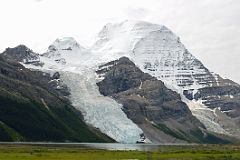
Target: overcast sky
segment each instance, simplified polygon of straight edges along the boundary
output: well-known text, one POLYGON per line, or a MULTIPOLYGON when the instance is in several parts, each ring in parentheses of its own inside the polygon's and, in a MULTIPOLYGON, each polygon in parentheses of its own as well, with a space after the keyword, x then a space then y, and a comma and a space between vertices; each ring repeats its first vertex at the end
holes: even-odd
POLYGON ((49 45, 58 37, 70 36, 74 37, 79 41, 81 45, 86 46, 90 45, 97 34, 106 22, 120 22, 127 19, 142 20, 165 25, 178 35, 189 51, 203 62, 210 70, 232 79, 240 83, 240 0, 0 0, 0 53, 7 47, 13 47, 19 44, 24 44, 37 52, 42 52, 46 50, 49 45))

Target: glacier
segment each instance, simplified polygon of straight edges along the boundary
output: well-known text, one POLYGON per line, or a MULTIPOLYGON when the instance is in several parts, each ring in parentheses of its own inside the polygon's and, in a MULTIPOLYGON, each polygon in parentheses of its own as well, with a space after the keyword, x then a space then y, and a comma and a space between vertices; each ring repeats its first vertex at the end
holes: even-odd
POLYGON ((96 85, 97 81, 97 76, 95 72, 98 66, 101 62, 100 58, 92 55, 92 53, 83 48, 72 38, 64 38, 62 39, 57 39, 49 48, 47 52, 40 56, 40 61, 45 64, 42 66, 37 66, 30 64, 22 64, 26 67, 34 69, 38 69, 50 73, 59 72, 61 76, 61 81, 68 86, 71 94, 69 98, 75 108, 82 112, 85 122, 90 125, 98 129, 103 133, 107 135, 112 138, 118 142, 125 143, 135 143, 140 140, 140 136, 143 132, 137 125, 127 118, 126 114, 122 110, 122 105, 117 103, 116 101, 108 97, 105 97, 99 93, 98 86, 96 85), (65 63, 61 63, 58 59, 64 60, 65 63))
MULTIPOLYGON (((96 77, 94 69, 83 69, 85 70, 82 72, 75 73, 71 72, 60 72, 62 81, 67 85, 70 90, 71 95, 70 98, 72 105, 83 113, 84 119, 87 123, 92 125, 97 128, 102 132, 114 139, 118 142, 127 143, 135 143, 140 140, 139 135, 144 132, 136 126, 125 114, 122 110, 122 105, 118 103, 111 98, 102 96, 99 92, 98 88, 96 84, 96 77)), ((77 66, 76 70, 82 70, 82 67, 78 68, 77 66)))

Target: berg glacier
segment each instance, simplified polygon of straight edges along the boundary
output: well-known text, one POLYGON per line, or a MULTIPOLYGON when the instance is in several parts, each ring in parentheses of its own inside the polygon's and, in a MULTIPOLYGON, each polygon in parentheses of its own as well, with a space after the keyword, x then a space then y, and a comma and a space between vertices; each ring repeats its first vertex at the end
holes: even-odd
POLYGON ((38 69, 50 73, 59 72, 61 76, 61 81, 68 86, 71 94, 70 99, 74 107, 79 110, 83 113, 84 119, 88 124, 93 126, 98 129, 103 133, 107 135, 112 138, 118 142, 127 143, 135 143, 140 140, 140 136, 143 132, 140 128, 129 119, 122 110, 122 105, 118 103, 112 99, 104 96, 100 94, 97 85, 97 77, 95 71, 101 62, 99 57, 95 56, 88 50, 82 47, 72 38, 65 38, 61 39, 57 39, 52 45, 50 45, 46 53, 42 54, 39 60, 45 64, 42 66, 37 66, 29 64, 23 64, 29 68, 38 69))

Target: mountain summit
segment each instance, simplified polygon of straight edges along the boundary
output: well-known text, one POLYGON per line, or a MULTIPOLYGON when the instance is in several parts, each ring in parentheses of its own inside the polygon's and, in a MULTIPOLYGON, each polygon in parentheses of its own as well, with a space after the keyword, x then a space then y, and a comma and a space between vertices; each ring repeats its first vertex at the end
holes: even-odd
POLYGON ((49 46, 48 51, 56 51, 65 50, 69 50, 84 49, 74 38, 70 37, 63 37, 65 38, 57 39, 55 40, 52 45, 49 46))
POLYGON ((98 36, 99 38, 95 44, 94 43, 93 49, 97 50, 106 54, 108 53, 111 54, 115 53, 115 57, 121 56, 123 55, 128 57, 136 63, 140 68, 146 72, 154 74, 158 78, 172 85, 177 86, 188 87, 194 86, 200 88, 206 85, 211 85, 217 83, 214 77, 204 65, 191 54, 185 47, 181 42, 179 37, 166 27, 162 25, 152 24, 147 22, 137 21, 125 21, 117 24, 107 24, 100 32, 98 36))
POLYGON ((89 54, 88 54, 89 52, 77 42, 74 38, 70 37, 63 37, 65 38, 57 39, 49 46, 47 51, 45 52, 47 53, 42 54, 42 57, 44 57, 52 59, 58 63, 63 64, 70 63, 74 63, 74 61, 79 61, 79 59, 88 58, 89 54))
POLYGON ((240 98, 238 88, 239 90, 239 85, 232 81, 227 79, 224 79, 218 75, 211 72, 204 66, 202 62, 192 55, 181 42, 179 37, 166 27, 162 25, 152 24, 147 22, 137 21, 125 21, 121 23, 111 24, 107 24, 98 35, 98 39, 92 47, 94 51, 98 52, 107 58, 111 57, 118 58, 122 56, 128 57, 143 71, 164 82, 167 87, 178 92, 181 96, 183 101, 186 102, 193 113, 206 127, 209 131, 218 132, 224 134, 229 134, 238 135, 240 126, 240 98))

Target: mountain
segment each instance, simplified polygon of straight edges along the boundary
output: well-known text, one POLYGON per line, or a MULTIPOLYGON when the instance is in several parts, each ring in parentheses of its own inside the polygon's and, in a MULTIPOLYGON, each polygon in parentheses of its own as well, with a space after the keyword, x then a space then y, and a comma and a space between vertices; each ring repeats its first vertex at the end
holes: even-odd
POLYGON ((99 34, 96 42, 92 47, 93 52, 97 53, 107 59, 111 60, 123 56, 129 57, 143 72, 148 73, 157 79, 162 80, 167 87, 179 93, 182 99, 188 106, 192 112, 205 126, 209 131, 239 137, 240 128, 239 121, 240 117, 239 90, 239 84, 227 79, 225 79, 216 74, 209 71, 202 63, 202 62, 192 55, 181 42, 179 37, 174 34, 171 30, 164 26, 140 21, 123 21, 125 22, 105 25, 99 34))
POLYGON ((98 131, 98 130, 88 126, 83 122, 81 113, 73 107, 67 97, 70 94, 67 87, 61 83, 61 78, 57 72, 51 75, 40 71, 34 71, 27 69, 22 65, 15 61, 16 55, 20 55, 17 57, 23 57, 28 51, 32 51, 22 46, 6 50, 0 57, 0 141, 39 141, 64 142, 68 141, 77 142, 111 142, 112 140, 98 131))
POLYGON ((1 55, 5 57, 6 58, 14 60, 19 62, 28 63, 34 63, 39 62, 39 54, 36 53, 31 50, 24 45, 20 45, 14 48, 7 48, 1 55))
MULTIPOLYGON (((125 143, 135 143, 139 141, 156 143, 167 142, 225 143, 234 142, 239 142, 240 122, 240 92, 239 84, 224 78, 208 70, 203 63, 191 54, 172 31, 165 26, 141 21, 125 21, 120 23, 106 25, 99 34, 96 43, 90 48, 84 48, 73 38, 69 37, 55 40, 48 48, 45 53, 38 55, 38 62, 25 63, 24 58, 29 56, 29 49, 22 49, 20 53, 17 47, 3 53, 2 56, 5 61, 19 61, 29 73, 29 78, 18 73, 17 76, 5 78, 24 82, 28 80, 27 85, 20 89, 7 85, 3 85, 14 89, 10 93, 15 92, 26 98, 33 100, 50 109, 55 111, 54 107, 68 105, 72 112, 68 114, 73 118, 72 114, 77 114, 76 123, 83 123, 82 132, 90 132, 91 138, 96 136, 102 140, 109 141, 106 135, 118 142, 125 143), (31 74, 41 76, 34 78, 31 74), (62 103, 57 103, 60 98, 62 103), (23 89, 28 87, 32 89, 23 89)), ((11 137, 24 137, 24 134, 2 121, 0 132, 7 131, 15 134, 11 137)), ((76 133, 75 125, 67 119, 61 119, 69 116, 60 116, 61 124, 65 124, 74 135, 79 135, 80 131, 76 133)), ((86 139, 90 142, 89 137, 82 136, 78 141, 86 139)), ((66 113, 62 109, 56 115, 66 113)), ((67 136, 57 140, 66 140, 67 136)), ((76 137, 71 136, 71 141, 76 137)), ((20 72, 22 68, 16 71, 20 72)))

